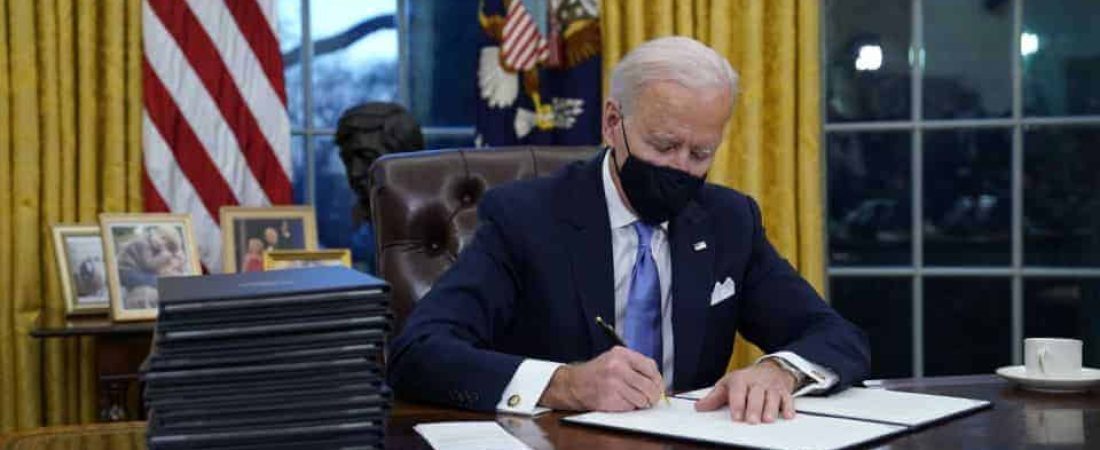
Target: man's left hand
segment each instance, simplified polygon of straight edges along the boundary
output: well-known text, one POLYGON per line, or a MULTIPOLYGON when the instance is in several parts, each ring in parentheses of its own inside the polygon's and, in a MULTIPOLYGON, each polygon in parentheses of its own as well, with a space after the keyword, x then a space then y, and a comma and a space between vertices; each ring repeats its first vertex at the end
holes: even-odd
POLYGON ((795 412, 792 394, 796 380, 793 375, 782 369, 775 361, 765 360, 759 364, 743 369, 730 372, 717 382, 713 390, 705 397, 696 402, 695 407, 696 411, 711 411, 728 404, 732 420, 752 424, 774 422, 780 413, 787 419, 793 419, 795 412))

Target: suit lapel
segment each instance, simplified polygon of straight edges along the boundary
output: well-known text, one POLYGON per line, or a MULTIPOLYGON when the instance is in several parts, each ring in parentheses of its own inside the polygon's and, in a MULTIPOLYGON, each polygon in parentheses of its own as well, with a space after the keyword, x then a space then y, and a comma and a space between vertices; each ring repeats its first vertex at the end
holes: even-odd
POLYGON ((706 328, 706 316, 709 305, 709 294, 714 281, 714 244, 709 215, 697 203, 693 202, 672 222, 670 230, 670 243, 672 274, 672 309, 675 358, 674 387, 681 389, 690 387, 695 377, 706 328))
POLYGON ((613 327, 615 318, 611 239, 609 220, 602 184, 603 152, 598 156, 578 167, 563 183, 566 191, 557 207, 561 218, 565 221, 563 229, 573 280, 580 298, 583 315, 589 331, 591 344, 590 355, 596 355, 612 347, 615 343, 595 324, 597 315, 613 327))

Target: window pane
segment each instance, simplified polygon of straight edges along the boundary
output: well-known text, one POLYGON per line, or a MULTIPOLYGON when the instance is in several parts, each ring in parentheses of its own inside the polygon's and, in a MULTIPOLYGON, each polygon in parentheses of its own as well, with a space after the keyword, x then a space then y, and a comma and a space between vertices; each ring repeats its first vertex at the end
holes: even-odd
POLYGON ((1012 96, 1011 85, 1011 46, 1013 13, 1012 2, 1004 1, 996 2, 982 1, 960 2, 956 0, 923 0, 923 8, 925 57, 924 61, 923 100, 924 117, 930 119, 1003 117, 1011 115, 1012 96))
POLYGON ((1084 365, 1091 367, 1100 367, 1100 280, 1066 279, 1035 279, 1024 281, 1024 337, 1059 337, 1084 339, 1084 365))
POLYGON ((312 65, 312 77, 313 125, 323 128, 335 128, 338 118, 346 109, 365 101, 396 101, 398 89, 398 39, 395 19, 396 1, 327 0, 311 2, 310 16, 314 61, 312 65))
POLYGON ((473 126, 477 93, 477 46, 482 32, 478 24, 478 3, 466 1, 414 1, 405 0, 409 23, 408 43, 409 47, 409 69, 410 109, 423 126, 473 126))
POLYGON ((345 167, 339 156, 339 150, 331 136, 315 137, 315 160, 316 186, 315 205, 320 243, 324 248, 351 248, 351 236, 354 230, 353 218, 353 209, 358 199, 348 184, 345 167))
POLYGON ((831 122, 908 119, 910 115, 910 65, 909 54, 911 30, 911 0, 827 0, 825 4, 826 61, 824 69, 826 78, 827 120, 831 122))
POLYGON ((828 161, 828 219, 830 262, 836 265, 873 265, 877 264, 902 265, 911 263, 911 211, 910 132, 867 132, 863 133, 830 133, 827 141, 828 161))
POLYGON ((867 334, 871 348, 872 366, 870 378, 895 378, 912 376, 912 282, 910 278, 832 277, 830 283, 830 303, 842 316, 859 327, 867 334))
POLYGON ((926 265, 1008 265, 1011 261, 1011 131, 1007 129, 979 129, 971 130, 927 131, 924 138, 924 218, 925 248, 924 261, 926 265))
POLYGON ((292 180, 293 200, 295 204, 309 204, 307 180, 308 175, 307 162, 307 157, 304 146, 305 138, 301 135, 292 135, 291 140, 291 149, 292 167, 293 173, 292 180))
POLYGON ((474 136, 471 129, 471 133, 448 133, 444 134, 434 133, 429 133, 425 135, 425 149, 471 148, 474 147, 474 136))
POLYGON ((1096 25, 1096 17, 1100 16, 1100 2, 1093 0, 1060 0, 1056 1, 1028 1, 1024 3, 1024 19, 1021 46, 1025 113, 1029 115, 1073 115, 1100 114, 1100 29, 1096 25))
POLYGON ((1009 278, 926 278, 924 283, 924 319, 925 375, 933 376, 992 373, 994 369, 1011 364, 1011 288, 1009 278))
POLYGON ((1100 265, 1100 176, 1096 175, 1100 163, 1100 127, 1042 127, 1025 129, 1024 193, 1025 233, 1024 261, 1030 265, 1087 266, 1100 265))
POLYGON ((302 109, 302 76, 298 59, 298 50, 301 44, 302 32, 301 7, 301 0, 277 0, 277 26, 281 52, 283 56, 284 74, 287 97, 287 104, 291 128, 302 128, 304 117, 302 109))

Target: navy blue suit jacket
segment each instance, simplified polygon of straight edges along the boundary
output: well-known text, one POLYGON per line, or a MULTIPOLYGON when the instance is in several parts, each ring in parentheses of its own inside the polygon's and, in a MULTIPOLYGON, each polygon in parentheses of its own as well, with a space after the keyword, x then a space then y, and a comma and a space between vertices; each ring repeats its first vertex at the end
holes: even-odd
MULTIPOLYGON (((401 334, 391 343, 388 380, 400 397, 491 412, 521 361, 527 357, 567 363, 589 360, 613 347, 613 342, 597 328, 594 317, 615 318, 610 224, 601 180, 602 155, 587 161, 573 163, 549 177, 512 183, 490 190, 479 203, 479 227, 472 241, 426 296, 417 303, 401 334)), ((768 353, 786 349, 838 373, 840 389, 862 379, 868 372, 869 354, 864 334, 833 311, 766 240, 758 206, 750 198, 731 189, 706 184, 695 199, 669 225, 672 278, 672 315, 674 339, 674 389, 678 391, 710 386, 724 374, 737 330, 768 353), (711 307, 710 296, 715 284, 730 277, 738 288, 733 297, 711 307), (693 243, 706 241, 706 249, 693 250, 693 243)))

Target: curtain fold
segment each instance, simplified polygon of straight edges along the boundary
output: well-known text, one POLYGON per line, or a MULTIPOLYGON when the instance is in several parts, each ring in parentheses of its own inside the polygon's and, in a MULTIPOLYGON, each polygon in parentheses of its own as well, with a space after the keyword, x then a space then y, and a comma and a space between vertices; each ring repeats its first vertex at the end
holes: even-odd
POLYGON ((33 427, 93 421, 97 411, 93 339, 34 339, 28 334, 38 326, 64 324, 64 305, 49 226, 61 222, 96 223, 98 212, 141 211, 140 0, 36 0, 0 0, 0 432, 33 427))
MULTIPOLYGON (((819 292, 823 292, 824 276, 822 167, 820 153, 819 3, 814 0, 656 0, 652 1, 620 0, 602 0, 604 92, 608 92, 611 69, 630 49, 647 40, 662 36, 677 35, 692 37, 710 46, 728 59, 741 76, 736 108, 709 176, 711 182, 732 187, 753 196, 761 205, 769 238, 775 246, 819 292)), ((738 336, 738 343, 730 362, 730 370, 750 364, 762 353, 755 347, 748 345, 738 336)))

